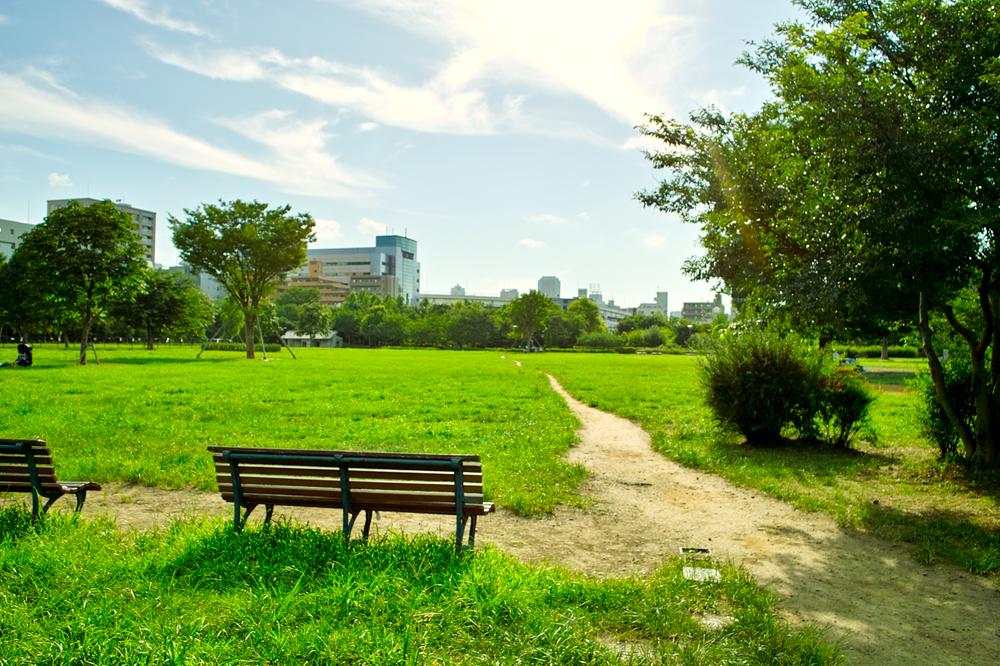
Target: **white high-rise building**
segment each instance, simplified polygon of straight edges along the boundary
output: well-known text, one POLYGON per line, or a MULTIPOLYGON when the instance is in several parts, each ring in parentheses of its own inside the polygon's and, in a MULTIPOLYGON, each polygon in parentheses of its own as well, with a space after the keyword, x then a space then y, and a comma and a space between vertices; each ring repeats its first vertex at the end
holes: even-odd
POLYGON ((538 279, 538 291, 547 297, 553 299, 557 299, 561 298, 561 284, 559 279, 554 276, 544 276, 538 279))
MULTIPOLYGON (((119 201, 112 201, 113 205, 119 210, 129 215, 133 222, 133 225, 141 243, 146 252, 146 258, 150 265, 155 265, 156 213, 152 211, 140 209, 119 201)), ((66 206, 72 202, 76 202, 85 207, 99 202, 101 200, 90 198, 74 198, 68 199, 47 200, 47 214, 66 206)))

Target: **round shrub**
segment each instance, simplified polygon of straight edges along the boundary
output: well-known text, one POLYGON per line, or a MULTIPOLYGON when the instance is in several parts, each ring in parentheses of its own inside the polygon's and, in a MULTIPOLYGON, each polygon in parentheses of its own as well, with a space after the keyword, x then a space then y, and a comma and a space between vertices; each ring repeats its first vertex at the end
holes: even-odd
POLYGON ((627 334, 627 340, 629 345, 633 347, 643 347, 647 348, 660 347, 666 343, 666 337, 660 327, 653 326, 648 328, 633 330, 627 334))
POLYGON ((718 423, 725 429, 742 434, 750 445, 765 445, 780 442, 785 427, 792 427, 801 432, 812 432, 818 411, 819 393, 823 375, 822 362, 818 355, 807 351, 796 337, 783 337, 763 330, 716 340, 707 350, 702 375, 707 392, 706 400, 718 423))
POLYGON ((839 366, 821 381, 818 405, 818 419, 825 430, 827 441, 838 447, 848 447, 852 439, 864 424, 874 398, 862 376, 861 371, 855 367, 839 366))
POLYGON ((580 335, 577 341, 577 346, 604 349, 619 349, 625 345, 625 339, 612 333, 604 331, 595 331, 580 335))

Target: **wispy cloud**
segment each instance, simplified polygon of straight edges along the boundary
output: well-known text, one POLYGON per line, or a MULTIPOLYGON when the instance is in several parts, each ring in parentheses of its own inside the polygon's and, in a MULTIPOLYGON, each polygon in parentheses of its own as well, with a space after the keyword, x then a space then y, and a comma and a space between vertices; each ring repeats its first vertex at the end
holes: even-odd
POLYGON ((149 54, 161 61, 213 79, 240 81, 264 80, 333 107, 353 109, 378 123, 421 131, 472 134, 491 133, 494 127, 494 120, 481 91, 452 90, 433 81, 424 85, 412 86, 400 83, 375 70, 347 65, 316 57, 302 59, 288 57, 276 50, 198 50, 183 52, 146 40, 143 44, 149 54))
POLYGON ((145 23, 170 30, 202 37, 208 33, 195 23, 172 18, 166 9, 161 8, 153 9, 146 0, 100 0, 105 4, 110 7, 127 13, 145 23))
POLYGON ((363 122, 357 125, 357 131, 362 132, 367 132, 375 130, 379 127, 378 123, 372 122, 363 122))
POLYGON ((646 135, 630 137, 621 147, 622 150, 634 150, 643 151, 651 153, 664 152, 668 147, 666 143, 654 137, 646 135))
POLYGON ((502 3, 472 2, 461 0, 414 1, 410 0, 353 0, 355 6, 432 39, 440 40, 442 35, 451 44, 452 54, 437 76, 455 88, 494 78, 531 84, 541 89, 554 89, 583 97, 611 114, 632 124, 641 121, 643 113, 668 111, 667 99, 673 75, 683 69, 688 42, 694 38, 692 19, 670 13, 664 0, 633 0, 626 3, 580 2, 576 0, 506 0, 502 3))
POLYGON ((522 238, 517 243, 519 246, 531 249, 539 249, 545 247, 545 243, 539 240, 528 238, 522 238))
POLYGON ((10 18, 9 16, 0 14, 0 26, 2 26, 6 25, 10 23, 10 18))
MULTIPOLYGON (((635 125, 648 112, 668 112, 668 95, 673 75, 684 67, 684 41, 691 38, 691 20, 668 13, 662 0, 633 0, 622 5, 571 0, 506 0, 502 3, 458 1, 368 0, 353 3, 358 9, 399 25, 434 43, 445 42, 446 55, 423 81, 407 81, 404 75, 329 60, 321 57, 292 57, 273 48, 179 50, 147 40, 144 45, 148 53, 161 61, 210 78, 237 81, 265 81, 335 107, 349 109, 367 117, 372 122, 426 132, 487 134, 510 130, 544 133, 597 141, 565 117, 546 117, 540 109, 527 110, 533 96, 572 95, 586 100, 618 119, 635 125)), ((103 0, 132 5, 139 0, 103 0)))
POLYGON ((387 226, 384 224, 370 218, 364 217, 359 222, 357 226, 358 230, 364 233, 378 235, 384 235, 387 231, 387 226))
POLYGON ((552 214, 545 213, 541 214, 537 214, 526 217, 526 220, 530 222, 540 224, 561 225, 567 222, 566 218, 552 214))
POLYGON ((149 157, 184 167, 237 175, 271 183, 285 191, 328 197, 356 195, 378 184, 378 180, 356 169, 345 169, 322 149, 326 138, 321 122, 298 121, 279 111, 246 119, 220 120, 222 124, 256 142, 267 156, 261 158, 251 157, 180 132, 162 120, 99 100, 84 98, 42 77, 43 86, 16 76, 0 73, 0 122, 5 130, 68 141, 92 144, 111 149, 149 157))
POLYGON ((61 174, 57 172, 50 172, 47 178, 49 186, 53 188, 70 188, 74 187, 74 184, 69 176, 65 174, 61 174))

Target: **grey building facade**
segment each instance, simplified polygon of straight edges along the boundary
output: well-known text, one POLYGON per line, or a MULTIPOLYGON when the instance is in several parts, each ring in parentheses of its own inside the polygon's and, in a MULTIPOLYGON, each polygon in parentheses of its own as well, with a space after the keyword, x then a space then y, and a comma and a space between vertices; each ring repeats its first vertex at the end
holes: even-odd
MULTIPOLYGON (((152 211, 137 208, 119 201, 113 201, 114 206, 119 210, 129 215, 132 220, 137 235, 146 253, 146 258, 150 265, 155 265, 156 213, 152 211)), ((67 199, 47 200, 47 214, 66 206, 75 201, 82 206, 87 206, 97 203, 102 200, 90 198, 73 198, 67 199)))

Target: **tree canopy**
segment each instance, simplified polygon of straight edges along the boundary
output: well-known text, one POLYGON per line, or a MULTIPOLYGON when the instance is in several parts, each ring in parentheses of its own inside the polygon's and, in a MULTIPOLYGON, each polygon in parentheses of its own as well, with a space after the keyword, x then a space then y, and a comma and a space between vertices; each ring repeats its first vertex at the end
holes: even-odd
POLYGON ((90 331, 95 322, 99 321, 113 303, 133 297, 141 287, 146 268, 145 253, 134 230, 130 217, 108 200, 85 206, 75 202, 51 212, 44 221, 22 236, 10 263, 6 268, 6 281, 18 301, 16 305, 24 322, 44 319, 64 323, 71 318, 81 328, 79 364, 86 365, 90 331))
POLYGON ((219 280, 243 315, 247 359, 254 359, 254 328, 262 299, 275 288, 276 280, 305 263, 307 243, 314 240, 312 218, 308 213, 290 214, 291 206, 269 207, 267 203, 235 201, 205 204, 194 210, 185 209, 186 221, 169 216, 174 242, 183 261, 219 280))
POLYGON ((716 279, 763 317, 783 317, 791 326, 827 337, 841 331, 884 329, 901 320, 918 323, 943 408, 950 413, 929 316, 936 311, 967 344, 973 365, 977 415, 973 427, 956 422, 969 461, 982 467, 1000 464, 1000 360, 995 352, 1000 328, 1000 268, 997 242, 1000 223, 1000 4, 995 0, 797 0, 809 16, 809 23, 789 22, 743 58, 743 63, 769 80, 775 98, 755 114, 724 115, 711 109, 695 112, 687 125, 652 115, 641 131, 664 142, 665 148, 648 155, 654 166, 668 174, 657 190, 638 194, 644 204, 673 212, 702 227, 705 257, 689 261, 685 270, 694 277, 716 279), (953 304, 969 286, 978 293, 978 313, 962 320, 953 304))

